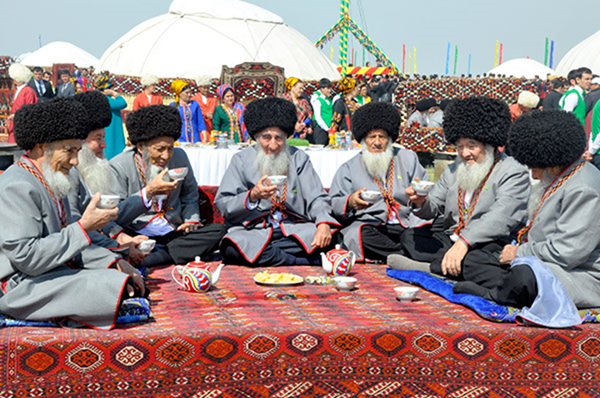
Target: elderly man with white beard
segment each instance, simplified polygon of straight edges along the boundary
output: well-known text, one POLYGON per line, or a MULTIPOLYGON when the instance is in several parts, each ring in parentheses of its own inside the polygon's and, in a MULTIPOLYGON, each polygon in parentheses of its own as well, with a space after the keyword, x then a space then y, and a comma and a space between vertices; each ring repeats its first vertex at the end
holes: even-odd
MULTIPOLYGON (((519 233, 515 244, 506 245, 500 256, 500 262, 512 266, 487 283, 462 282, 455 284, 454 292, 475 294, 502 304, 519 308, 529 307, 527 320, 552 326, 564 326, 558 324, 560 311, 574 304, 578 309, 600 307, 600 210, 600 172, 592 165, 582 159, 586 146, 586 134, 580 122, 573 114, 560 111, 532 112, 518 119, 510 129, 509 147, 515 159, 530 168, 533 178, 540 181, 533 189, 529 206, 529 222, 519 233), (545 313, 553 316, 550 323, 543 323, 545 313)), ((580 323, 581 317, 575 312, 575 323, 580 323)))
POLYGON ((156 248, 142 261, 141 266, 151 266, 165 264, 185 264, 197 257, 212 256, 226 230, 222 224, 213 224, 204 226, 200 223, 198 186, 185 151, 179 148, 174 148, 174 143, 181 134, 181 118, 176 108, 163 105, 153 105, 141 108, 128 116, 126 123, 130 141, 135 147, 127 150, 110 160, 115 182, 112 192, 124 199, 140 194, 148 210, 128 223, 121 224, 129 235, 144 235, 156 240, 156 248), (148 189, 154 179, 168 179, 167 171, 178 168, 187 168, 188 172, 183 180, 166 182, 156 192, 148 189))
MULTIPOLYGON (((109 102, 106 96, 97 91, 89 91, 71 97, 85 106, 88 116, 87 121, 89 133, 78 156, 79 163, 77 167, 72 168, 70 174, 76 182, 76 189, 69 194, 68 199, 72 214, 75 220, 79 219, 95 193, 107 194, 114 182, 111 167, 104 154, 105 142, 105 128, 110 124, 112 116, 109 102)), ((89 234, 90 238, 94 244, 116 251, 127 257, 130 263, 137 265, 144 259, 145 255, 135 247, 142 241, 148 239, 145 235, 138 235, 133 237, 124 232, 120 224, 128 224, 141 214, 148 210, 138 193, 119 204, 119 214, 117 220, 108 224, 102 231, 94 231, 89 234)), ((157 176, 144 188, 152 195, 169 185, 157 176)))
POLYGON ((224 176, 214 202, 224 217, 229 229, 221 244, 221 252, 226 263, 253 266, 305 265, 320 264, 319 252, 326 250, 333 245, 332 235, 340 225, 331 215, 330 199, 324 190, 319 177, 314 170, 308 156, 302 151, 287 145, 287 138, 293 135, 297 118, 295 106, 289 101, 271 97, 249 103, 244 115, 246 127, 257 144, 242 151, 234 156, 224 176), (284 175, 288 178, 280 185, 270 184, 269 176, 284 175))
POLYGON ((485 97, 471 97, 453 101, 446 110, 443 126, 446 141, 456 145, 458 160, 448 166, 428 196, 419 196, 411 186, 406 191, 415 215, 424 219, 444 215, 443 231, 434 231, 426 227, 408 230, 401 236, 403 251, 400 255, 389 255, 388 264, 395 269, 415 269, 485 284, 501 274, 506 266, 499 263, 498 257, 504 245, 511 242, 525 219, 530 187, 529 175, 525 167, 498 149, 506 144, 511 121, 510 113, 506 104, 497 100, 485 97))
MULTIPOLYGON (((77 223, 71 219, 69 205, 64 199, 74 187, 74 181, 69 175, 70 169, 78 164, 77 155, 88 132, 86 128, 86 112, 82 105, 71 99, 55 99, 21 108, 15 115, 15 138, 18 145, 29 153, 0 176, 0 216, 4 227, 0 229, 0 313, 21 319, 32 320, 66 319, 97 328, 108 329, 113 327, 121 301, 126 298, 145 294, 145 287, 140 275, 130 264, 108 250, 91 244, 88 234, 102 227, 117 217, 117 209, 103 210, 96 207, 100 195, 95 195, 77 223)), ((65 325, 74 325, 66 320, 65 325)))
POLYGON ((393 148, 392 143, 398 138, 401 119, 399 113, 392 105, 382 102, 373 102, 359 108, 352 116, 353 135, 361 144, 362 149, 361 153, 343 164, 335 174, 330 191, 334 216, 346 227, 342 231, 345 245, 356 254, 359 262, 367 259, 385 261, 388 255, 402 250, 400 237, 407 228, 425 225, 427 221, 414 216, 407 206, 408 199, 405 190, 414 179, 429 180, 428 173, 420 164, 415 153, 403 148, 393 148), (361 193, 367 190, 379 192, 380 196, 374 203, 368 202, 361 197, 361 193))

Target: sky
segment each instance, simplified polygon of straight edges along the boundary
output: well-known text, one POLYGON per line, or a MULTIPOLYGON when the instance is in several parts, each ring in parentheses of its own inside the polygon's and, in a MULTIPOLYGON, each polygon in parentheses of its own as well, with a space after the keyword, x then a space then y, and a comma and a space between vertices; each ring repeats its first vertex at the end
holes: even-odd
MULTIPOLYGON (((350 0, 350 15, 393 62, 402 70, 404 44, 407 50, 404 68, 408 71, 408 53, 416 48, 417 74, 445 74, 447 46, 451 43, 449 73, 454 74, 455 46, 458 46, 456 75, 468 73, 468 58, 471 53, 471 74, 485 73, 494 67, 496 40, 503 44, 503 61, 528 57, 544 63, 546 37, 555 42, 554 68, 571 47, 600 30, 600 19, 593 9, 592 3, 580 10, 574 5, 568 5, 562 0, 436 0, 423 1, 389 0, 350 0)), ((171 0, 104 0, 97 2, 74 0, 0 0, 0 55, 15 56, 38 49, 42 45, 55 41, 69 41, 99 58, 112 43, 132 28, 145 20, 168 12, 171 0)), ((340 0, 245 0, 281 16, 287 24, 315 42, 340 19, 340 0)), ((349 60, 354 47, 356 65, 363 64, 363 52, 358 42, 351 39, 349 43, 349 60)), ((338 36, 322 50, 328 58, 333 45, 335 64, 338 56, 338 36)), ((374 59, 367 54, 365 60, 374 63, 374 59)))

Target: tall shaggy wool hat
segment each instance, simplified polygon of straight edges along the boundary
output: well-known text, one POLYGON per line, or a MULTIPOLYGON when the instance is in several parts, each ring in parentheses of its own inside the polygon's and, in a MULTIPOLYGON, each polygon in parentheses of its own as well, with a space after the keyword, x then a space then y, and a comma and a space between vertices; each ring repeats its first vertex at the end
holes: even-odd
POLYGON ((163 105, 151 105, 153 106, 144 107, 132 113, 127 117, 126 126, 129 133, 129 140, 133 145, 160 137, 171 137, 175 140, 179 139, 181 135, 181 129, 182 123, 179 111, 176 107, 163 105))
POLYGON ((143 87, 147 87, 149 86, 158 84, 159 80, 157 76, 152 74, 148 74, 150 75, 145 75, 141 78, 140 82, 143 87))
POLYGON ((582 124, 572 113, 556 110, 549 111, 536 111, 530 112, 517 119, 511 126, 508 147, 512 156, 521 163, 532 168, 567 167, 582 156, 586 148, 587 143, 586 134, 582 124))
POLYGON ((536 108, 540 100, 539 96, 532 92, 528 91, 523 91, 519 94, 517 103, 522 106, 527 108, 532 109, 536 108))
POLYGON ((493 147, 505 146, 508 137, 508 133, 511 123, 511 116, 507 105, 499 100, 494 99, 487 97, 470 97, 462 99, 455 99, 449 104, 444 113, 443 130, 446 140, 452 144, 456 144, 459 138, 466 138, 473 139, 493 147))
POLYGON ((268 97, 268 98, 256 100, 248 104, 244 113, 244 121, 249 134, 253 137, 258 133, 263 130, 270 127, 278 127, 286 133, 289 138, 294 133, 297 120, 296 108, 292 102, 276 97, 268 97))
POLYGON ((385 102, 370 102, 356 110, 352 116, 351 124, 354 138, 360 143, 367 135, 371 131, 375 129, 382 129, 386 131, 391 140, 394 141, 398 138, 401 120, 400 114, 393 105, 385 102))
POLYGON ((14 63, 10 65, 8 72, 10 77, 10 78, 14 80, 22 83, 26 83, 30 81, 33 75, 30 69, 24 65, 19 63, 14 63))
POLYGON ((112 115, 108 99, 105 95, 98 91, 87 91, 73 96, 74 99, 83 105, 86 109, 88 116, 87 120, 88 124, 88 132, 104 128, 111 124, 112 115))
POLYGON ((85 107, 80 103, 70 98, 56 98, 51 100, 30 105, 26 105, 17 111, 14 118, 14 134, 16 142, 23 150, 30 150, 34 148, 36 144, 49 143, 62 140, 77 139, 85 140, 89 134, 87 121, 88 117, 85 107))

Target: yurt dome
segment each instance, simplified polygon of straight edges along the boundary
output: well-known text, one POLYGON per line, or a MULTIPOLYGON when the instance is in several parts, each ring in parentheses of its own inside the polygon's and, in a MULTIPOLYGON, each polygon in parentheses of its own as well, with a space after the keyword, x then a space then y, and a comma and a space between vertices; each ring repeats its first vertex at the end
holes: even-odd
POLYGON ((576 45, 570 50, 566 54, 561 60, 556 69, 557 74, 564 76, 567 76, 570 70, 582 67, 587 67, 591 69, 593 73, 599 74, 600 70, 600 29, 599 31, 590 36, 576 45))
POLYGON ((552 74, 556 73, 552 69, 537 61, 530 59, 520 58, 507 61, 487 72, 488 76, 490 74, 510 76, 518 78, 524 77, 528 79, 533 79, 536 75, 545 80, 547 74, 552 74))
POLYGON ((99 63, 98 59, 86 51, 70 43, 66 42, 57 41, 48 44, 29 54, 22 55, 20 62, 27 66, 31 66, 50 67, 54 64, 74 64, 79 67, 88 67, 92 66, 96 67, 99 63))
POLYGON ((322 78, 339 79, 340 75, 333 64, 304 36, 284 23, 281 17, 259 7, 239 0, 173 0, 168 13, 148 20, 136 26, 111 45, 102 56, 98 69, 107 70, 114 74, 137 76, 153 74, 163 78, 195 78, 201 75, 220 76, 223 64, 231 67, 244 62, 267 62, 285 68, 285 75, 316 81, 322 78))

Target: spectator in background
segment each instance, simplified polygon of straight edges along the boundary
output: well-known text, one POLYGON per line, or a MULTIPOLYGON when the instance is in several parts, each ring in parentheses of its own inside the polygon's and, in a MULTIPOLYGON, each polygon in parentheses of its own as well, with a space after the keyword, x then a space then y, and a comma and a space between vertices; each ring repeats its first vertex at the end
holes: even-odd
POLYGON ((593 75, 590 87, 589 93, 585 96, 586 108, 586 115, 590 113, 594 107, 596 103, 600 98, 600 77, 597 75, 593 75))
POLYGON ((428 116, 428 124, 427 122, 428 127, 442 128, 443 121, 444 115, 444 110, 450 101, 451 100, 445 99, 438 104, 432 108, 430 108, 430 112, 428 116))
POLYGON ((156 93, 156 87, 158 83, 158 78, 154 75, 146 75, 142 77, 140 82, 144 90, 134 99, 133 106, 133 111, 135 111, 142 107, 153 105, 163 105, 163 100, 162 96, 156 93))
POLYGON ((191 99, 197 102, 200 106, 204 119, 207 131, 210 132, 213 130, 213 118, 215 110, 218 105, 218 100, 213 96, 209 96, 209 91, 211 83, 211 79, 210 76, 205 75, 197 78, 196 82, 198 89, 198 93, 191 99))
POLYGON ((582 125, 585 125, 586 109, 585 101, 583 97, 590 88, 592 77, 591 69, 584 67, 569 71, 568 78, 570 87, 561 98, 559 101, 559 108, 565 111, 574 113, 577 118, 581 121, 582 125))
POLYGON ((337 87, 342 96, 333 102, 333 112, 332 121, 329 129, 329 133, 332 134, 338 131, 351 131, 351 117, 358 105, 352 100, 358 93, 358 89, 356 85, 356 79, 346 76, 340 81, 338 83, 337 87))
POLYGON ((61 97, 66 97, 71 96, 75 94, 75 88, 73 83, 72 83, 70 74, 68 70, 62 70, 60 73, 60 78, 62 83, 58 85, 56 92, 56 96, 61 97))
POLYGON ((591 162, 595 166, 600 170, 600 154, 598 153, 600 149, 600 101, 596 101, 596 103, 592 111, 591 130, 588 142, 588 149, 585 151, 583 156, 584 160, 591 162))
POLYGON ((295 129, 294 137, 305 138, 313 134, 311 126, 312 118, 312 108, 306 99, 302 98, 302 94, 304 93, 304 83, 299 79, 295 77, 291 77, 285 80, 285 85, 287 92, 282 95, 282 98, 292 102, 296 108, 298 118, 295 129))
POLYGON ((330 80, 326 78, 322 78, 318 83, 319 90, 315 91, 311 97, 310 101, 314 111, 315 127, 313 133, 308 140, 315 144, 327 145, 329 140, 328 137, 328 131, 331 124, 333 113, 333 101, 331 97, 332 91, 332 84, 330 80))
POLYGON ((511 119, 513 123, 518 117, 519 117, 529 112, 537 107, 539 103, 540 99, 538 95, 529 91, 522 91, 518 97, 517 103, 510 105, 509 108, 511 115, 511 119))
POLYGON ((221 104, 215 108, 213 119, 213 126, 216 131, 228 133, 228 138, 234 141, 235 143, 247 141, 247 134, 243 118, 245 108, 243 104, 235 101, 235 93, 233 87, 228 84, 218 86, 217 91, 218 95, 221 99, 221 104))
POLYGON ((369 97, 367 93, 368 89, 366 83, 361 83, 358 90, 358 94, 355 98, 356 102, 360 105, 364 105, 370 102, 371 102, 371 98, 369 97))
POLYGON ((187 82, 180 80, 175 80, 171 83, 171 87, 176 96, 176 100, 169 105, 174 106, 178 108, 182 120, 181 135, 178 141, 191 143, 202 142, 209 142, 209 134, 207 133, 203 115, 199 104, 195 101, 191 100, 192 94, 192 88, 187 82))
POLYGON ((568 87, 567 81, 563 77, 559 77, 550 81, 552 90, 551 90, 542 101, 542 106, 544 111, 551 110, 559 110, 559 101, 563 94, 567 91, 568 87))
POLYGON ((37 103, 38 99, 37 95, 34 89, 26 84, 32 79, 32 73, 29 68, 21 64, 15 63, 9 67, 8 73, 13 82, 14 95, 8 118, 8 143, 15 143, 14 134, 14 126, 13 121, 14 115, 19 109, 25 105, 37 103))
POLYGON ((104 151, 107 159, 110 159, 122 152, 125 147, 125 141, 121 111, 127 107, 127 103, 124 98, 111 88, 112 85, 108 74, 99 74, 94 81, 94 87, 108 97, 112 115, 111 124, 105 128, 105 137, 106 147, 104 151))
POLYGON ((36 92, 38 98, 38 102, 43 102, 50 99, 54 97, 54 93, 51 83, 43 79, 43 69, 37 66, 33 68, 33 78, 29 81, 28 85, 36 92))
POLYGON ((431 109, 435 109, 437 105, 436 101, 432 98, 427 98, 419 101, 415 104, 416 110, 412 113, 408 119, 406 124, 409 128, 416 124, 418 125, 417 127, 428 127, 428 115, 431 109))

